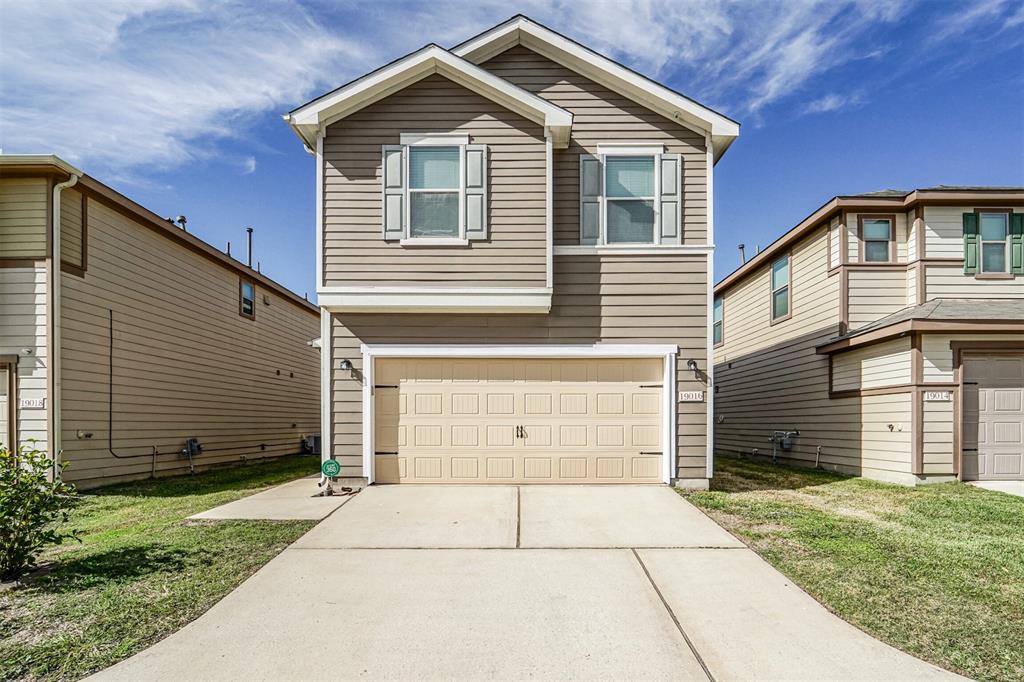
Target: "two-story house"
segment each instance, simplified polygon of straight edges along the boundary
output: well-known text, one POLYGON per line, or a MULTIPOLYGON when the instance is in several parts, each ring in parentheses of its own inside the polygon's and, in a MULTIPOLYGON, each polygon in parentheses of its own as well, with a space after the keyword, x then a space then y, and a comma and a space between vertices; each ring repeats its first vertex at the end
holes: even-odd
POLYGON ((716 376, 716 450, 721 453, 766 455, 874 478, 911 484, 956 479, 1023 479, 1024 471, 1024 188, 939 187, 911 190, 835 197, 715 286, 714 329, 716 376))
POLYGON ((429 45, 295 109, 284 117, 316 160, 317 282, 322 318, 322 377, 324 456, 339 460, 342 476, 380 483, 669 483, 703 488, 712 474, 710 333, 713 167, 738 134, 738 123, 524 17, 517 16, 451 49, 429 45))

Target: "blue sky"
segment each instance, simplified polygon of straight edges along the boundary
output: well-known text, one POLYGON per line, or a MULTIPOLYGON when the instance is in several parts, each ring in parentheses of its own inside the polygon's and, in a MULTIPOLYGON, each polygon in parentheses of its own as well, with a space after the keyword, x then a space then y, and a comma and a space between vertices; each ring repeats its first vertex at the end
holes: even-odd
POLYGON ((742 122, 742 135, 715 169, 718 279, 738 265, 737 243, 765 246, 833 195, 940 184, 1024 184, 1024 1, 943 2, 936 0, 743 2, 624 0, 614 2, 477 0, 473 2, 202 2, 198 0, 111 0, 32 3, 0 0, 0 145, 6 153, 57 153, 161 215, 187 214, 190 230, 222 248, 229 239, 240 255, 246 224, 256 227, 256 255, 265 273, 300 293, 314 291, 314 164, 279 115, 308 99, 429 42, 450 46, 520 11, 742 122))

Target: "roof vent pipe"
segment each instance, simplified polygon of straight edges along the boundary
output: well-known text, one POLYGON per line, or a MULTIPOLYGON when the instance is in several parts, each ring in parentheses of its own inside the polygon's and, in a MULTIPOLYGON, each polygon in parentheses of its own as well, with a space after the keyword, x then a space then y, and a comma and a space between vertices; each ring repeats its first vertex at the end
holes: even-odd
POLYGON ((248 247, 247 260, 247 266, 251 268, 252 266, 252 253, 253 227, 246 227, 247 237, 247 243, 248 247))
POLYGON ((187 225, 187 217, 184 215, 178 215, 175 219, 175 221, 183 231, 187 231, 186 227, 187 225))
POLYGON ((745 253, 745 245, 741 243, 738 246, 739 251, 741 259, 741 263, 745 264, 746 260, 745 253))

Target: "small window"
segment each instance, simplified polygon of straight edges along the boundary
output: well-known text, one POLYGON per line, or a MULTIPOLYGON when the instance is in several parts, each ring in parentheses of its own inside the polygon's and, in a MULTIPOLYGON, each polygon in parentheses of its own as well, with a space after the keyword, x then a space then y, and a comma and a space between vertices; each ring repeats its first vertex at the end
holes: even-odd
POLYGON ((892 261, 894 239, 893 218, 888 217, 862 216, 860 226, 861 245, 863 249, 862 262, 874 262, 887 263, 892 261))
POLYGON ((713 305, 713 344, 716 346, 723 343, 724 323, 724 303, 722 298, 715 298, 713 305))
POLYGON ((239 314, 250 319, 255 319, 256 300, 255 295, 256 294, 255 285, 252 281, 243 280, 240 282, 239 299, 239 314))
POLYGON ((981 273, 1008 273, 1008 267, 1009 227, 1008 223, 1009 215, 1004 212, 994 213, 981 212, 979 217, 981 246, 981 273))
POLYGON ((771 269, 771 321, 780 321, 789 317, 791 312, 791 268, 790 255, 786 255, 773 263, 771 269))
POLYGON ((458 146, 414 146, 409 148, 409 237, 443 237, 458 238, 460 230, 460 150, 458 146))
POLYGON ((624 244, 631 243, 650 244, 654 242, 655 205, 655 158, 651 156, 608 156, 605 163, 605 176, 607 244, 624 244))

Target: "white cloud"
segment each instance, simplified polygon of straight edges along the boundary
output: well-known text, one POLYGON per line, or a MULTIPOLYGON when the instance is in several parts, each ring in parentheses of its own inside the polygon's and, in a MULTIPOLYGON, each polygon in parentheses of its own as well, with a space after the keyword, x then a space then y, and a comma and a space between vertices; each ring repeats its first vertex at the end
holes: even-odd
POLYGON ((251 174, 255 172, 257 168, 257 159, 253 156, 249 156, 242 160, 242 174, 245 175, 251 174))
POLYGON ((829 93, 810 102, 803 108, 803 113, 810 114, 821 113, 825 113, 858 107, 864 103, 864 98, 863 93, 857 92, 844 94, 836 93, 829 93))
POLYGON ((243 4, 172 0, 105 0, 99 3, 61 2, 31 3, 4 2, 0 41, 0 63, 5 64, 0 86, 0 140, 7 152, 55 152, 72 160, 110 169, 142 166, 171 167, 213 154, 209 140, 234 136, 250 116, 289 108, 346 69, 357 73, 372 61, 357 44, 325 30, 300 7, 290 2, 276 2, 256 13, 243 4))

